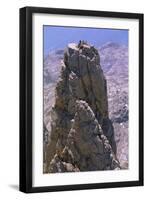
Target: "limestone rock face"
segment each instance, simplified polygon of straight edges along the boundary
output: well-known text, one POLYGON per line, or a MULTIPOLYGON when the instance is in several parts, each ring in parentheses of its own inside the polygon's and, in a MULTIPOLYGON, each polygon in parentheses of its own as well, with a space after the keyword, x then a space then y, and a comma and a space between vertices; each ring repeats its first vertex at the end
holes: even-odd
POLYGON ((116 146, 114 138, 114 132, 112 124, 109 118, 108 112, 107 83, 100 65, 100 58, 97 50, 93 47, 82 41, 80 41, 78 45, 73 43, 68 45, 65 51, 62 66, 61 74, 56 87, 55 104, 51 112, 51 132, 48 141, 48 145, 45 158, 46 162, 45 173, 86 171, 102 170, 115 169, 119 169, 119 163, 116 157, 116 146))

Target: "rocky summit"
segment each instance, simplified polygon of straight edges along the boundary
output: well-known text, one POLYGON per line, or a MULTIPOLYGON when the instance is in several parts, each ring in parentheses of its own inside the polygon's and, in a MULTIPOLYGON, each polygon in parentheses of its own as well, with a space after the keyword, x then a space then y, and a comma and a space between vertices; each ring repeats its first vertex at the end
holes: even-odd
POLYGON ((50 133, 47 134, 47 129, 44 123, 44 130, 48 138, 46 149, 44 156, 44 173, 70 172, 85 171, 108 170, 121 169, 120 165, 116 155, 117 150, 115 141, 113 125, 109 117, 108 107, 107 86, 107 82, 100 64, 100 57, 98 51, 94 46, 90 46, 87 42, 81 41, 77 44, 73 43, 67 45, 69 46, 65 49, 60 76, 55 87, 55 102, 50 112, 50 133))

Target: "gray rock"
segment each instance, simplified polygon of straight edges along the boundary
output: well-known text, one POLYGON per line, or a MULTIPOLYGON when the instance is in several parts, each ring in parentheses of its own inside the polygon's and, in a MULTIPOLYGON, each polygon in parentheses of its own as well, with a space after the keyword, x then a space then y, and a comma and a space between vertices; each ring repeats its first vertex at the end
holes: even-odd
POLYGON ((84 42, 80 42, 79 45, 73 44, 68 45, 64 55, 64 61, 59 79, 57 83, 55 95, 55 104, 52 109, 51 122, 51 129, 46 156, 46 172, 50 172, 81 171, 85 171, 102 170, 119 168, 119 163, 116 158, 116 146, 114 138, 114 132, 113 127, 108 115, 107 83, 100 65, 100 58, 97 50, 93 47, 84 42))

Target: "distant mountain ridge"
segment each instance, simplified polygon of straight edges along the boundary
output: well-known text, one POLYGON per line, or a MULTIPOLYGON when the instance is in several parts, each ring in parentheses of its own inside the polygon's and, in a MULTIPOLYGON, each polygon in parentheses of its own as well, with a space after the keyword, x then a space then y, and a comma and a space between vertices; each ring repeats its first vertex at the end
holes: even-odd
MULTIPOLYGON (((109 42, 99 47, 98 48, 100 56, 101 65, 103 69, 105 74, 107 75, 111 73, 111 74, 115 72, 116 73, 121 73, 122 71, 126 73, 128 73, 128 48, 127 46, 112 42, 109 42)), ((59 73, 61 69, 60 62, 63 58, 64 53, 64 49, 55 49, 57 50, 53 50, 45 57, 44 62, 44 74, 45 84, 46 82, 46 76, 47 78, 47 84, 49 81, 53 82, 57 80, 59 73)))

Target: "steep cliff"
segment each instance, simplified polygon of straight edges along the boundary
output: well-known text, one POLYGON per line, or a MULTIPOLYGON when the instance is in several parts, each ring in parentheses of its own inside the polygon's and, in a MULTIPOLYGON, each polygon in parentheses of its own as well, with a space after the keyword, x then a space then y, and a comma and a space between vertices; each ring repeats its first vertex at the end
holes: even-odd
POLYGON ((45 173, 52 172, 84 171, 119 169, 119 163, 116 157, 116 146, 114 138, 114 132, 112 124, 109 118, 108 112, 107 83, 100 65, 100 58, 97 49, 80 40, 78 45, 73 43, 68 45, 65 51, 62 66, 61 74, 56 86, 55 104, 51 111, 51 131, 48 140, 48 144, 45 159, 46 163, 45 168, 45 173))

